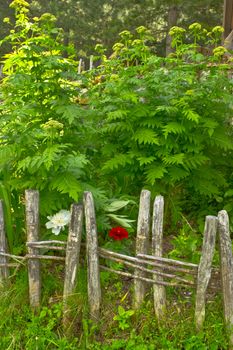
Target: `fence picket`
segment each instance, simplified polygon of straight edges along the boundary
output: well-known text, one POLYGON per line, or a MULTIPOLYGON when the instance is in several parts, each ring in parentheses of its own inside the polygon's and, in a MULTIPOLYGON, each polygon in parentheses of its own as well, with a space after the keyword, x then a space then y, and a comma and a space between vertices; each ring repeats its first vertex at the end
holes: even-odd
MULTIPOLYGON (((149 242, 150 220, 150 199, 151 195, 150 191, 142 190, 141 192, 138 219, 137 227, 136 248, 136 254, 148 254, 149 242)), ((146 287, 146 283, 142 280, 138 279, 134 279, 134 306, 137 310, 141 305, 145 296, 146 287)), ((140 270, 136 268, 135 271, 135 276, 140 277, 146 277, 145 272, 140 270)))
POLYGON ((73 204, 71 207, 71 221, 69 227, 69 233, 67 243, 66 251, 65 270, 65 276, 63 296, 63 324, 65 330, 69 323, 70 310, 68 304, 69 298, 74 292, 75 287, 76 283, 76 278, 79 260, 80 249, 81 243, 81 239, 83 224, 83 206, 81 205, 73 204))
MULTIPOLYGON (((38 241, 39 237, 39 192, 35 190, 25 190, 26 212, 26 221, 27 239, 29 243, 31 242, 38 241)), ((40 307, 41 291, 41 286, 40 265, 40 261, 36 257, 39 252, 38 248, 30 247, 30 244, 28 247, 28 254, 35 257, 32 259, 28 258, 28 266, 29 288, 29 294, 30 304, 33 309, 40 307)))
MULTIPOLYGON (((163 221, 164 205, 164 201, 163 197, 159 195, 155 197, 153 208, 152 232, 152 255, 158 257, 162 257, 163 251, 163 221)), ((154 307, 157 318, 159 320, 164 317, 165 312, 166 308, 166 291, 164 286, 158 284, 154 284, 153 288, 154 292, 154 307)), ((163 278, 160 276, 154 275, 153 278, 155 281, 162 282, 163 278)))
POLYGON ((205 308, 206 292, 211 275, 211 266, 213 258, 214 252, 216 235, 217 227, 217 221, 218 223, 217 217, 213 216, 207 216, 205 223, 203 244, 202 248, 202 252, 198 269, 197 284, 196 298, 195 313, 195 318, 196 328, 199 332, 203 325, 204 320, 205 316, 205 308))
POLYGON ((230 340, 231 348, 233 348, 233 263, 232 248, 232 244, 230 236, 229 225, 229 220, 227 212, 223 210, 218 213, 218 227, 220 250, 220 265, 222 288, 223 296, 224 314, 225 322, 230 332, 230 340))
POLYGON ((90 318, 95 322, 99 320, 100 313, 101 297, 100 275, 99 268, 98 242, 94 203, 92 193, 90 192, 84 192, 84 205, 85 213, 86 235, 87 263, 88 267, 88 297, 90 312, 90 318))

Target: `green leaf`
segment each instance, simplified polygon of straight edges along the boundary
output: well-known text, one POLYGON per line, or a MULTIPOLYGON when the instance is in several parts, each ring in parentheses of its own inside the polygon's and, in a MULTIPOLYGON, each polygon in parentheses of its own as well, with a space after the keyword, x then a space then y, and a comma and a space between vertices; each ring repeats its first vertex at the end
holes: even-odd
POLYGON ((116 169, 120 167, 124 167, 126 164, 130 164, 131 163, 131 159, 127 155, 123 154, 119 154, 114 157, 106 162, 102 169, 103 170, 112 170, 116 169))
POLYGON ((154 185, 156 179, 160 179, 163 178, 165 173, 167 173, 167 170, 165 166, 161 165, 157 165, 150 168, 146 171, 146 178, 147 182, 148 182, 152 185, 154 185))
POLYGON ((73 174, 66 172, 58 174, 57 174, 50 184, 50 188, 58 190, 60 193, 64 194, 68 193, 70 197, 76 201, 78 200, 79 194, 82 190, 80 183, 73 174))
POLYGON ((171 115, 176 114, 178 112, 178 108, 174 106, 169 106, 163 105, 165 106, 158 106, 155 111, 155 114, 158 114, 162 112, 162 113, 166 112, 165 113, 170 116, 171 115))
POLYGON ((184 153, 179 153, 181 154, 169 155, 168 155, 163 158, 163 162, 167 165, 174 164, 180 165, 178 164, 183 164, 183 162, 185 155, 184 153))
POLYGON ((135 312, 134 310, 127 310, 126 312, 127 316, 131 317, 132 316, 136 313, 135 312))
POLYGON ((158 136, 153 130, 149 129, 138 129, 140 130, 136 131, 133 137, 133 139, 139 143, 140 144, 154 144, 159 145, 159 140, 158 136))
POLYGON ((233 195, 233 189, 229 189, 231 190, 226 191, 224 197, 232 197, 233 195))
POLYGON ((185 155, 185 159, 183 163, 183 164, 186 169, 195 169, 201 166, 201 165, 205 165, 209 160, 210 159, 206 156, 201 154, 191 155, 187 154, 185 155))
POLYGON ((126 201, 122 200, 117 200, 119 201, 114 201, 109 204, 109 205, 105 207, 105 210, 109 212, 114 212, 119 210, 125 207, 130 203, 132 202, 129 200, 126 201))
POLYGON ((200 115, 192 110, 190 109, 186 109, 188 110, 183 110, 182 112, 183 114, 187 119, 196 123, 199 123, 200 119, 200 115))
POLYGON ((120 304, 118 307, 118 314, 121 316, 125 314, 125 310, 120 304))
POLYGON ((157 158, 153 156, 149 156, 151 157, 138 157, 137 159, 139 162, 140 166, 141 166, 153 163, 153 161, 157 158))
POLYGON ((203 122, 203 126, 207 128, 208 133, 210 137, 213 135, 215 129, 218 127, 219 123, 215 120, 209 118, 205 118, 203 122))
POLYGON ((68 120, 69 124, 72 124, 74 120, 78 117, 82 115, 82 110, 79 105, 72 104, 70 105, 66 105, 60 106, 56 108, 56 112, 59 114, 62 114, 62 117, 67 120, 68 120))
POLYGON ((44 163, 47 170, 50 170, 54 163, 55 162, 59 159, 59 156, 65 151, 63 150, 67 147, 64 145, 52 145, 54 146, 47 147, 43 153, 41 157, 42 162, 44 163))
POLYGON ((63 167, 67 170, 73 171, 82 169, 89 163, 85 155, 83 154, 78 154, 77 152, 73 152, 73 154, 69 154, 64 156, 64 165, 63 167))
POLYGON ((127 115, 127 110, 117 110, 115 111, 109 112, 107 115, 107 120, 109 121, 113 121, 119 119, 125 119, 125 118, 127 115))
POLYGON ((168 168, 169 177, 170 176, 173 182, 175 182, 185 178, 188 176, 189 176, 190 173, 186 170, 182 168, 176 166, 172 166, 174 167, 168 168))
POLYGON ((109 133, 124 132, 131 132, 132 130, 132 128, 129 123, 125 122, 113 122, 109 124, 104 126, 101 130, 102 133, 109 133))
POLYGON ((128 219, 127 216, 123 215, 107 214, 108 218, 109 217, 118 224, 126 228, 130 228, 132 227, 131 223, 136 221, 134 220, 128 219))
POLYGON ((177 122, 171 122, 169 123, 165 126, 163 128, 165 138, 167 138, 169 134, 173 133, 174 134, 180 134, 186 131, 186 128, 181 124, 177 122))
POLYGON ((3 166, 16 156, 17 152, 17 149, 15 145, 1 145, 0 148, 0 166, 4 165, 3 166))
POLYGON ((218 130, 216 129, 212 135, 210 140, 212 144, 217 146, 224 150, 233 150, 233 144, 232 137, 228 137, 230 136, 222 129, 218 130))

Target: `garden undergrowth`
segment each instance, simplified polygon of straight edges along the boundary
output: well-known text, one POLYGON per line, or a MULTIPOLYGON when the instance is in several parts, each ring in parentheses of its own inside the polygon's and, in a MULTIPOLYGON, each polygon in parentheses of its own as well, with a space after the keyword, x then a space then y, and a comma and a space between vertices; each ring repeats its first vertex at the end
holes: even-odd
POLYGON ((72 350, 77 349, 103 350, 112 349, 126 350, 179 349, 200 349, 213 350, 228 349, 228 336, 223 322, 222 301, 219 295, 209 295, 206 310, 206 319, 203 330, 199 333, 195 332, 194 316, 195 292, 190 290, 167 288, 167 294, 168 304, 166 317, 158 322, 154 314, 152 289, 148 289, 146 299, 141 309, 137 311, 133 310, 133 283, 128 279, 121 279, 112 274, 101 273, 102 289, 102 305, 100 321, 96 324, 88 319, 86 280, 86 270, 82 267, 79 272, 79 282, 75 293, 70 302, 71 315, 69 329, 62 329, 62 278, 59 282, 59 276, 62 277, 62 269, 55 268, 53 272, 51 268, 46 270, 44 278, 51 281, 44 287, 41 309, 34 314, 28 305, 28 296, 26 271, 20 271, 13 285, 9 285, 2 289, 0 304, 0 314, 5 316, 0 318, 0 349, 19 350, 68 349, 72 350))

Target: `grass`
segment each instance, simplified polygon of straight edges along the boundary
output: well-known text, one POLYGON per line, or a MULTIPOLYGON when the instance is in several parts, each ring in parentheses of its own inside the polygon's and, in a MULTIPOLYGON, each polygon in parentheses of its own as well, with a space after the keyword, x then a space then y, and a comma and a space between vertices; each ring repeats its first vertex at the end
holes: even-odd
POLYGON ((205 324, 202 332, 196 333, 194 323, 194 307, 195 293, 187 293, 182 289, 167 288, 168 308, 167 318, 158 324, 154 314, 152 299, 152 291, 148 290, 146 301, 139 311, 133 313, 132 306, 133 291, 131 282, 126 279, 121 279, 110 273, 101 273, 103 300, 100 322, 96 325, 88 319, 86 277, 86 271, 83 267, 79 271, 79 281, 75 295, 70 299, 70 306, 72 315, 70 329, 62 329, 62 299, 63 269, 58 266, 46 266, 43 275, 44 285, 42 307, 38 314, 33 314, 28 305, 27 273, 24 269, 19 272, 11 286, 2 289, 0 304, 0 349, 19 350, 70 349, 111 350, 115 349, 130 350, 146 350, 159 349, 170 350, 183 349, 187 350, 192 349, 220 350, 229 348, 227 333, 223 321, 222 301, 219 295, 210 295, 207 303, 205 324))

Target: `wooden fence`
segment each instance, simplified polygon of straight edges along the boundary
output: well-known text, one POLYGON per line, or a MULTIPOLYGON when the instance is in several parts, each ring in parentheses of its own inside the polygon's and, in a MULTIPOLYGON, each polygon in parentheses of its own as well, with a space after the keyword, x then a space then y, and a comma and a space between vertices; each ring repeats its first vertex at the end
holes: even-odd
POLYGON ((94 201, 91 192, 84 192, 83 204, 72 204, 71 209, 71 218, 67 242, 57 240, 39 241, 39 192, 34 190, 25 191, 27 244, 28 253, 24 257, 8 254, 3 215, 3 205, 0 200, 0 282, 4 283, 8 279, 10 274, 9 269, 16 268, 27 260, 29 285, 29 300, 32 308, 36 309, 40 306, 41 294, 41 271, 40 260, 44 259, 60 261, 65 264, 65 271, 63 297, 63 322, 66 327, 69 321, 69 312, 68 299, 74 292, 78 275, 78 268, 84 217, 85 219, 87 268, 88 278, 88 297, 90 317, 93 321, 99 321, 101 306, 101 293, 100 270, 106 270, 132 279, 134 283, 134 308, 139 309, 145 297, 147 283, 153 285, 153 293, 155 314, 159 322, 166 317, 166 286, 195 288, 196 292, 195 313, 195 322, 197 331, 201 330, 204 323, 207 286, 214 289, 214 285, 210 283, 212 269, 212 262, 215 248, 216 234, 218 234, 220 257, 220 271, 225 321, 232 335, 230 341, 233 346, 233 266, 232 249, 229 228, 229 222, 227 212, 223 210, 219 212, 218 217, 212 216, 207 216, 203 235, 203 243, 201 256, 199 264, 175 260, 163 257, 163 222, 164 200, 162 196, 157 196, 154 201, 152 218, 150 217, 151 193, 145 189, 141 192, 137 227, 136 248, 135 256, 124 255, 99 247, 98 243, 94 201), (121 263, 125 266, 124 270, 115 270, 104 264, 108 260, 121 263), (45 248, 56 251, 65 251, 65 256, 43 255, 40 251, 45 248))

